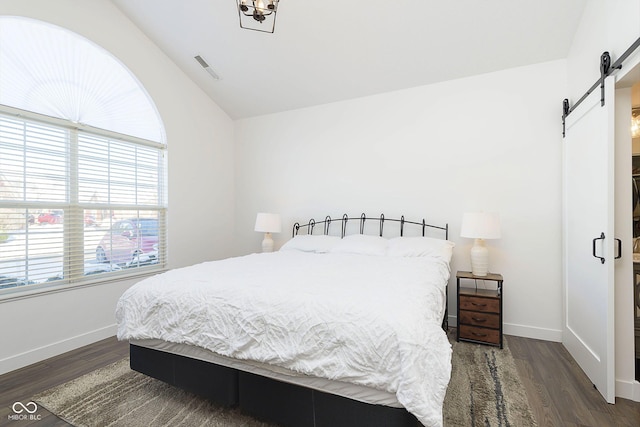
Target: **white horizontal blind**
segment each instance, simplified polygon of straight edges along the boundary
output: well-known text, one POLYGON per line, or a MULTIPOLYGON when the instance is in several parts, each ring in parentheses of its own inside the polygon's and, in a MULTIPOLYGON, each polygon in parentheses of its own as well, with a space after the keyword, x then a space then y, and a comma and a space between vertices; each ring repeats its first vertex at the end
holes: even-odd
POLYGON ((39 287, 49 284, 76 284, 164 267, 166 248, 165 145, 96 129, 81 128, 73 123, 25 112, 20 116, 15 115, 15 109, 0 107, 0 292, 39 287))

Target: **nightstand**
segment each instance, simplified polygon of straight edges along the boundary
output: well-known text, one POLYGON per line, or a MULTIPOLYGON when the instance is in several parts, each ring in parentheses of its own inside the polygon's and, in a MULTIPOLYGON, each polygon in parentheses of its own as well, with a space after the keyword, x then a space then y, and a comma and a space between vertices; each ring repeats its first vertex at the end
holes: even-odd
POLYGON ((485 276, 475 276, 470 272, 458 271, 456 275, 457 285, 457 341, 464 341, 497 346, 503 349, 503 319, 502 315, 503 279, 502 275, 489 273, 485 276), (496 289, 478 289, 476 284, 479 280, 496 282, 496 289), (475 287, 461 287, 461 280, 467 281, 471 280, 475 282, 475 287))

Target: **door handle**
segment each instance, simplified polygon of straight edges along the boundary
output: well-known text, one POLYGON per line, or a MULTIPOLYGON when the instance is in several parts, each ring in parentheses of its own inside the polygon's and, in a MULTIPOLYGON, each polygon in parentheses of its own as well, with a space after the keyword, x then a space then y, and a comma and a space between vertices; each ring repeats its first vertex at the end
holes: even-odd
POLYGON ((620 259, 622 256, 622 243, 620 239, 616 238, 614 239, 617 243, 617 256, 614 257, 614 259, 620 259))
POLYGON ((592 244, 592 253, 593 257, 600 259, 601 263, 604 264, 605 262, 605 258, 603 257, 597 256, 596 251, 596 244, 597 240, 604 240, 605 236, 605 235, 602 231, 600 237, 596 238, 593 239, 592 244))

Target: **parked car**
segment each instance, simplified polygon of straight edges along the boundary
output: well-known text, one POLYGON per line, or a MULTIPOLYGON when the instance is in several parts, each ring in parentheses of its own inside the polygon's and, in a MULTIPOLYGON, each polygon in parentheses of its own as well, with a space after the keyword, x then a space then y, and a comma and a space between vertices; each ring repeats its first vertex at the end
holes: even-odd
POLYGON ((98 262, 103 263, 107 262, 129 266, 136 260, 146 260, 151 256, 157 253, 158 233, 158 223, 157 219, 145 218, 134 218, 119 221, 115 223, 110 231, 106 233, 100 241, 96 249, 96 258, 98 262))
POLYGON ((158 253, 157 244, 153 246, 152 251, 145 253, 139 253, 133 256, 133 259, 129 262, 124 266, 128 268, 133 268, 141 266, 148 265, 157 264, 159 260, 158 257, 158 253))
POLYGON ((38 224, 59 224, 63 222, 63 211, 57 211, 45 212, 39 214, 38 219, 38 224))

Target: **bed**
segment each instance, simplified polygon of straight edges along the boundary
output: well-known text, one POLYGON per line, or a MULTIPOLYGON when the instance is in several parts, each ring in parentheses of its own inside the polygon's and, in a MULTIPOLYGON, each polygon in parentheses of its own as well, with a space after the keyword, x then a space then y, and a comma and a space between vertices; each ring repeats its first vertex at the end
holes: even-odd
POLYGON ((239 406, 242 411, 261 419, 289 426, 442 426, 442 405, 451 373, 451 347, 447 338, 447 288, 453 244, 447 240, 448 228, 400 219, 368 218, 364 214, 357 218, 342 217, 339 236, 331 233, 332 218, 293 226, 293 237, 277 252, 246 255, 172 270, 137 283, 123 294, 117 305, 118 339, 129 340, 132 369, 204 396, 222 405, 239 406), (399 236, 394 238, 383 237, 387 223, 395 223, 399 236), (404 235, 406 225, 418 226, 422 233, 411 237, 404 235), (376 235, 365 234, 366 224, 375 221, 376 235), (444 238, 427 237, 427 230, 441 231, 444 238), (358 233, 348 234, 350 223, 359 225, 358 233))

